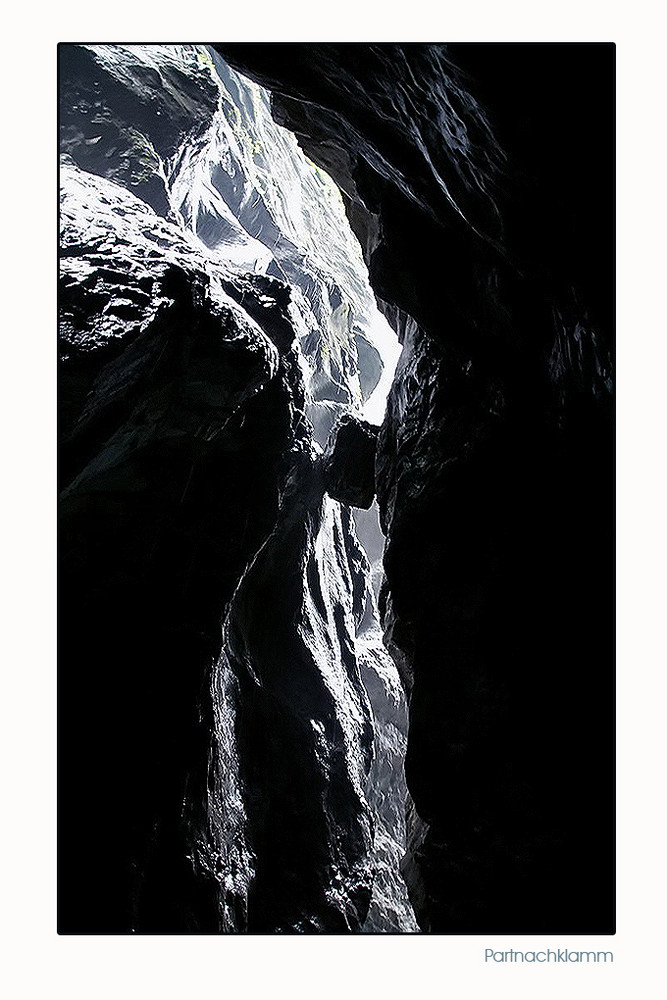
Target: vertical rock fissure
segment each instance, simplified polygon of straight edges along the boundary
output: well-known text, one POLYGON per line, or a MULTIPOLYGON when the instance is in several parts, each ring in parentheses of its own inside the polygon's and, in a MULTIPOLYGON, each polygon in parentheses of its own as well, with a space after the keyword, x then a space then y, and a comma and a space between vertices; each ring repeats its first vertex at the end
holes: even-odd
POLYGON ((375 434, 400 348, 376 305, 358 243, 349 228, 340 194, 330 178, 305 158, 292 134, 273 123, 268 95, 202 46, 69 46, 61 51, 61 363, 63 638, 67 736, 63 738, 65 825, 85 825, 76 789, 92 784, 93 764, 79 758, 80 741, 93 740, 93 729, 78 720, 88 660, 82 642, 102 632, 108 615, 116 622, 114 638, 99 652, 99 672, 88 680, 103 740, 95 765, 98 791, 90 806, 100 844, 63 848, 63 928, 123 931, 417 931, 400 868, 404 846, 406 702, 396 668, 383 643, 378 617, 382 537, 374 497, 375 434), (349 459, 333 479, 328 445, 356 425, 367 427, 358 468, 349 459), (109 859, 97 898, 83 873, 99 850, 109 859), (86 629, 76 631, 80 611, 88 615, 86 629), (106 833, 104 818, 111 807, 115 818, 106 833), (116 679, 109 697, 103 677, 116 679))
POLYGON ((293 129, 312 158, 329 166, 345 193, 346 210, 364 249, 373 285, 404 345, 377 447, 377 494, 387 542, 384 559, 387 587, 379 594, 387 640, 411 696, 406 772, 412 801, 406 878, 422 930, 449 933, 614 933, 614 658, 613 653, 614 45, 406 44, 399 43, 286 45, 216 44, 227 59, 273 91, 276 117, 293 129))

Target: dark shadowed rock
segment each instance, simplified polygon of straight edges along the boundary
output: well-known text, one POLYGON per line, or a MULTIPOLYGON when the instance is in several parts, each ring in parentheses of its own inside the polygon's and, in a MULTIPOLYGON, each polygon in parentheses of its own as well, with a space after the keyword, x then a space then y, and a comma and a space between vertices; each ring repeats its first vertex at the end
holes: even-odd
POLYGON ((215 672, 231 669, 239 684, 237 740, 246 811, 245 834, 252 852, 254 875, 247 885, 248 931, 308 932, 358 930, 367 915, 373 879, 371 860, 373 818, 363 793, 371 760, 373 740, 372 714, 355 651, 355 580, 346 542, 350 516, 323 494, 320 464, 303 454, 291 474, 274 529, 241 582, 228 611, 224 629, 223 653, 215 672))
MULTIPOLYGON (((219 929, 217 873, 194 865, 192 829, 202 824, 209 716, 229 759, 228 786, 238 754, 222 705, 201 697, 210 662, 220 653, 220 618, 248 565, 274 525, 281 491, 296 452, 307 441, 302 374, 293 350, 273 344, 271 322, 265 331, 223 290, 219 275, 206 274, 206 261, 179 230, 111 181, 63 167, 62 262, 60 513, 60 812, 60 929, 67 931, 210 931, 219 929), (91 213, 90 242, 81 231, 93 203, 100 209, 91 213), (86 252, 67 255, 72 244, 86 252)), ((231 793, 221 804, 217 820, 225 830, 240 807, 231 793)))
MULTIPOLYGON (((326 496, 308 413, 319 416, 318 437, 343 408, 360 406, 381 366, 366 336, 375 308, 361 259, 333 185, 303 158, 292 136, 277 134, 264 93, 212 58, 202 46, 63 46, 59 361, 60 725, 59 929, 66 933, 169 933, 358 931, 372 908, 376 928, 411 927, 414 920, 396 862, 405 841, 401 788, 385 770, 381 795, 369 796, 369 772, 384 741, 384 712, 369 702, 377 659, 361 661, 356 632, 378 619, 350 510, 326 496), (327 249, 315 262, 298 243, 313 238, 327 249), (379 869, 384 887, 380 909, 372 902, 379 869), (267 162, 284 187, 275 187, 267 162)), ((386 659, 383 675, 400 691, 386 659)), ((405 741, 390 742, 400 756, 405 741)))
POLYGON ((62 930, 128 932, 411 930, 415 926, 399 874, 400 863, 421 930, 450 933, 613 933, 613 46, 217 45, 224 57, 273 90, 272 112, 340 182, 344 197, 271 119, 268 95, 202 46, 64 46, 62 56, 61 436, 60 919, 62 930), (404 346, 380 430, 355 416, 377 380, 374 302, 359 249, 345 225, 343 206, 361 241, 374 293, 404 346), (391 662, 380 642, 369 569, 348 506, 370 508, 375 492, 386 543, 379 601, 391 662), (316 449, 336 416, 323 457, 316 449))
POLYGON ((332 428, 323 458, 324 477, 325 487, 330 496, 351 506, 368 509, 375 498, 375 456, 378 428, 350 414, 344 414, 332 428))
POLYGON ((384 560, 387 584, 379 596, 388 641, 411 695, 406 776, 414 807, 409 820, 409 855, 404 866, 421 929, 454 933, 613 932, 613 742, 613 45, 245 45, 223 44, 225 57, 274 91, 274 114, 295 132, 311 157, 330 168, 346 193, 346 208, 367 256, 372 285, 404 345, 377 448, 377 497, 387 542, 384 560))

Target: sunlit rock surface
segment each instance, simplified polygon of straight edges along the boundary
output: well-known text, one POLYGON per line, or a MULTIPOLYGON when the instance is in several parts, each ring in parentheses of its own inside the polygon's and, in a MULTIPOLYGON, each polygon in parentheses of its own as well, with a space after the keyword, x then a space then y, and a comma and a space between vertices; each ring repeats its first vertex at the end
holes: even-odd
POLYGON ((226 59, 272 90, 274 117, 295 131, 303 148, 337 180, 369 266, 371 282, 404 346, 377 447, 376 491, 387 544, 384 562, 387 579, 379 594, 386 639, 411 697, 406 778, 412 799, 404 871, 421 930, 460 933, 610 933, 614 930, 613 799, 613 45, 257 45, 218 44, 226 59))
POLYGON ((239 757, 244 780, 248 827, 258 875, 249 888, 251 919, 248 929, 262 931, 338 931, 359 929, 368 909, 372 883, 370 857, 373 835, 371 814, 363 793, 373 747, 372 715, 356 659, 353 589, 345 542, 350 516, 323 495, 318 465, 306 458, 294 472, 275 529, 254 560, 236 592, 225 625, 225 653, 240 681, 239 757))
POLYGON ((267 96, 200 46, 61 46, 60 513, 60 930, 70 932, 346 931, 416 929, 399 868, 404 842, 402 757, 405 747, 406 710, 395 669, 380 642, 369 568, 349 509, 326 495, 320 450, 336 417, 380 405, 398 353, 378 312, 336 188, 270 119, 267 96))
POLYGON ((405 851, 407 790, 403 766, 407 737, 407 716, 404 693, 394 662, 384 645, 382 631, 372 622, 357 640, 357 651, 363 681, 373 708, 374 720, 374 752, 372 765, 366 781, 367 796, 376 820, 374 851, 375 874, 369 911, 362 929, 365 933, 384 932, 419 932, 401 870, 405 851))
MULTIPOLYGON (((278 349, 272 337, 282 343, 282 327, 267 320, 262 328, 188 256, 178 231, 107 180, 95 179, 103 199, 132 208, 144 230, 168 235, 167 245, 146 261, 144 241, 113 243, 111 229, 98 252, 63 260, 63 341, 60 386, 62 412, 60 540, 61 547, 60 798, 61 929, 73 931, 210 931, 220 928, 218 879, 233 882, 227 906, 244 929, 238 882, 248 881, 253 860, 243 841, 245 823, 234 726, 236 678, 220 678, 213 701, 205 695, 210 667, 221 651, 220 618, 246 568, 275 524, 282 486, 299 449, 308 446, 301 367, 294 347, 278 349), (195 835, 208 823, 227 846, 229 865, 223 873, 198 865, 195 835), (212 733, 223 760, 224 792, 208 808, 206 775, 212 733), (99 302, 131 301, 136 288, 147 293, 112 324, 99 302)), ((63 193, 68 214, 72 188, 63 193)))
POLYGON ((398 352, 392 335, 376 308, 357 241, 348 226, 340 193, 329 177, 304 157, 292 134, 276 126, 270 114, 268 93, 231 70, 217 55, 203 46, 64 46, 61 59, 61 147, 84 169, 116 181, 146 200, 157 212, 191 230, 203 244, 237 270, 271 274, 289 283, 299 316, 299 334, 311 389, 310 408, 328 400, 358 406, 369 399, 368 418, 379 420, 398 352), (369 400, 382 377, 382 393, 369 400), (389 365, 385 377, 380 351, 389 365))
MULTIPOLYGON (((61 722, 61 859, 63 930, 414 930, 396 863, 402 848, 401 777, 392 766, 405 732, 397 676, 377 641, 374 598, 377 593, 387 647, 410 699, 406 775, 410 798, 402 872, 422 931, 465 933, 609 933, 613 931, 612 505, 613 209, 613 50, 610 46, 217 45, 226 60, 272 89, 272 114, 339 183, 344 199, 270 120, 268 97, 201 47, 63 46, 62 139, 66 156, 62 309, 61 722), (378 439, 374 480, 386 545, 383 580, 375 557, 373 589, 347 511, 325 493, 320 453, 336 420, 352 409, 368 419, 393 373, 365 273, 343 225, 343 207, 359 240, 375 294, 404 347, 378 439), (283 818, 301 808, 292 841, 283 818), (257 628, 271 617, 275 643, 257 628)), ((375 538, 371 509, 353 517, 367 543, 375 538)))

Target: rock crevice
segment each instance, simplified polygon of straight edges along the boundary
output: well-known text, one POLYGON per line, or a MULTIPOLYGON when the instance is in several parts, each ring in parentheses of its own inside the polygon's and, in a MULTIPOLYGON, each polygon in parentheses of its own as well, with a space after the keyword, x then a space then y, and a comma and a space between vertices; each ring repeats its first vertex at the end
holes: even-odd
MULTIPOLYGON (((63 46, 61 67, 60 480, 60 930, 67 933, 337 932, 415 927, 397 862, 405 836, 403 819, 383 801, 402 788, 386 767, 383 791, 369 785, 377 760, 405 750, 404 725, 390 739, 382 698, 377 713, 367 691, 399 688, 377 633, 359 636, 378 620, 365 559, 348 505, 327 495, 322 452, 330 424, 342 414, 361 412, 383 375, 376 330, 383 326, 335 187, 270 119, 267 95, 202 46, 63 46)), ((404 700, 394 710, 406 720, 404 700)), ((373 454, 365 473, 373 479, 373 454)))

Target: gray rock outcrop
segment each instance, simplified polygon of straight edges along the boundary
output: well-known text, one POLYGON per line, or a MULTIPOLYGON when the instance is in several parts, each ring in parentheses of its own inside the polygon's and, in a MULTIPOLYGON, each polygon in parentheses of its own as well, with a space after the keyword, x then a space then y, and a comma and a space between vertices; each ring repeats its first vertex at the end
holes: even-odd
MULTIPOLYGON (((378 820, 368 777, 384 740, 384 719, 377 719, 366 690, 377 660, 359 652, 357 631, 377 616, 350 509, 325 494, 320 453, 330 419, 363 408, 383 372, 373 330, 383 327, 336 189, 270 118, 267 95, 201 46, 63 46, 61 67, 60 420, 61 719, 60 724, 60 930, 67 932, 309 932, 361 930, 373 905, 375 930, 415 927, 396 862, 405 836, 399 800, 395 818, 378 820), (380 911, 372 902, 378 871, 393 868, 380 911)), ((400 786, 387 772, 385 796, 400 786)))

